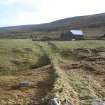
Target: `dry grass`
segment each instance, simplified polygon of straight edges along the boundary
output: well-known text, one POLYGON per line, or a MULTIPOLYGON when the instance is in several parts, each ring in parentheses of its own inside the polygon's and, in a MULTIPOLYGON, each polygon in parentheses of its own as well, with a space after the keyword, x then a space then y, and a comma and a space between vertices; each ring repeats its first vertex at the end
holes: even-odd
POLYGON ((55 95, 58 95, 62 103, 62 105, 64 105, 64 100, 66 99, 72 102, 73 104, 78 105, 90 105, 93 96, 95 96, 103 100, 105 100, 105 49, 105 42, 103 41, 83 41, 61 42, 31 42, 31 40, 8 40, 4 39, 6 40, 0 40, 0 76, 0 92, 1 90, 0 99, 0 105, 28 105, 29 103, 33 104, 38 103, 39 105, 43 105, 47 104, 48 100, 51 98, 55 97, 55 95), (32 87, 18 88, 19 87, 16 88, 17 84, 21 82, 22 81, 29 81, 34 84, 33 85, 32 87), (43 67, 40 66, 45 66, 43 67))
POLYGON ((54 66, 55 73, 57 76, 54 86, 54 88, 52 91, 53 95, 55 95, 57 94, 62 103, 62 105, 64 104, 64 100, 66 99, 72 102, 73 104, 78 105, 90 105, 93 99, 93 96, 97 97, 98 99, 105 100, 105 64, 104 66, 105 60, 104 56, 105 48, 105 42, 103 41, 74 41, 72 42, 54 42, 42 43, 41 42, 42 46, 47 46, 43 48, 47 51, 47 52, 52 58, 52 59, 54 66))

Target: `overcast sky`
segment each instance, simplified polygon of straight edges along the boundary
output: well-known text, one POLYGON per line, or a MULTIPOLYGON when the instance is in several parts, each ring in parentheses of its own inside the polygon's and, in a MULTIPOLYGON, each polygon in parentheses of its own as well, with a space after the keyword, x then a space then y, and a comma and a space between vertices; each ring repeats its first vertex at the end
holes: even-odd
POLYGON ((84 15, 94 14, 101 13, 105 12, 105 1, 103 0, 0 0, 0 26, 8 26, 15 25, 32 24, 37 24, 49 22, 60 19, 70 17, 84 15))

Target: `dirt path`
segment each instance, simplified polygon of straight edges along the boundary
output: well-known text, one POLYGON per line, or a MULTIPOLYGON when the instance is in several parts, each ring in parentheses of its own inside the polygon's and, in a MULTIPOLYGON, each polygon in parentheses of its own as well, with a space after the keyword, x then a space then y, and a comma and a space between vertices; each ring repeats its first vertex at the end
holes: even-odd
POLYGON ((53 78, 53 67, 52 69, 51 65, 49 65, 44 67, 43 67, 37 70, 35 70, 35 79, 36 77, 35 82, 35 87, 37 88, 34 88, 34 99, 33 97, 34 101, 34 104, 32 105, 46 105, 47 103, 46 102, 42 103, 44 102, 40 100, 44 98, 45 95, 46 97, 46 94, 52 90, 53 86, 54 79, 53 78))

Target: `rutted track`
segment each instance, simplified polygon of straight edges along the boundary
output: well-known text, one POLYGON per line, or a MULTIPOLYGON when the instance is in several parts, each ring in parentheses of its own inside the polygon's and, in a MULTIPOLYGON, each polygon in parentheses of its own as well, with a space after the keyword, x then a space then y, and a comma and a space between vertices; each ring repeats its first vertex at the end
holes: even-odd
MULTIPOLYGON (((12 55, 20 54, 22 59, 23 58, 25 62, 22 62, 20 60, 19 64, 26 64, 23 66, 29 66, 25 68, 27 69, 19 69, 19 71, 15 72, 15 75, 9 73, 9 76, 8 73, 9 71, 7 67, 7 71, 5 75, 1 74, 0 79, 0 105, 48 105, 49 100, 57 96, 60 100, 62 104, 60 105, 65 105, 65 100, 71 102, 69 103, 73 103, 69 105, 91 105, 92 99, 93 96, 102 100, 105 100, 105 52, 105 48, 100 45, 100 42, 97 50, 96 43, 92 42, 92 44, 88 42, 88 47, 86 47, 81 41, 81 44, 78 43, 74 41, 74 43, 71 42, 66 45, 64 41, 62 44, 64 45, 61 45, 61 43, 57 43, 50 41, 52 42, 31 42, 34 43, 29 45, 26 42, 24 47, 23 44, 18 45, 20 46, 15 51, 12 47, 16 48, 16 45, 11 47, 7 50, 7 45, 6 47, 3 42, 3 46, 5 46, 4 50, 2 48, 1 50, 1 54, 5 49, 4 57, 6 52, 10 52, 9 56, 14 58, 14 60, 19 61, 12 55), (23 82, 27 83, 25 87, 21 87, 21 83, 25 83, 23 82), (91 47, 89 47, 93 44, 95 46, 91 47), (82 47, 80 46, 82 43, 82 47), (26 56, 24 56, 25 54, 26 52, 26 56), (25 63, 27 61, 29 62, 25 63), (79 46, 76 45, 78 44, 79 46), (71 46, 66 46, 69 45, 71 46)), ((1 70, 5 71, 2 67, 1 70)), ((10 62, 10 59, 6 59, 10 62)), ((16 43, 15 41, 13 44, 16 43)), ((11 43, 10 46, 12 45, 11 43)))
MULTIPOLYGON (((47 42, 47 50, 48 48, 50 49, 49 52, 46 52, 52 57, 52 61, 54 68, 54 69, 57 75, 57 78, 55 82, 53 92, 56 91, 55 94, 57 93, 59 96, 59 98, 61 101, 62 102, 66 99, 72 102, 73 105, 82 105, 86 104, 87 105, 91 105, 92 101, 93 101, 93 97, 96 97, 97 100, 95 101, 99 100, 103 101, 105 97, 105 91, 104 87, 105 81, 104 82, 105 77, 104 76, 105 71, 103 63, 104 61, 104 56, 102 56, 101 57, 100 52, 104 52, 104 47, 102 51, 97 48, 88 49, 80 48, 74 49, 70 49, 69 53, 71 58, 68 60, 67 61, 62 59, 60 60, 62 60, 60 64, 59 62, 61 55, 61 53, 59 53, 59 50, 53 42, 47 42), (101 71, 100 69, 101 67, 101 71), (99 63, 101 64, 98 64, 99 63), (101 65, 103 66, 100 66, 101 65)), ((66 104, 61 104, 64 105, 66 104)))
POLYGON ((36 87, 35 89, 34 87, 34 94, 32 98, 33 102, 32 105, 47 105, 48 104, 48 100, 44 100, 44 99, 47 94, 48 93, 52 90, 54 82, 54 81, 53 77, 54 79, 53 67, 51 65, 47 65, 47 66, 42 67, 35 70, 35 75, 37 75, 35 83, 36 82, 37 82, 36 87))

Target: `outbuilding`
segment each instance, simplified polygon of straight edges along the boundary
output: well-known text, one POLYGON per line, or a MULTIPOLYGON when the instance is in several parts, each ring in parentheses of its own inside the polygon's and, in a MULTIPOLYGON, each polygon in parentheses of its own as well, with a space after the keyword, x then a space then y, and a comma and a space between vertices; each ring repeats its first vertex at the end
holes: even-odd
POLYGON ((84 39, 84 34, 82 30, 70 30, 70 33, 72 33, 72 39, 77 39, 75 40, 84 39))
POLYGON ((82 30, 70 30, 61 35, 61 39, 64 40, 80 40, 84 39, 84 34, 82 30))

